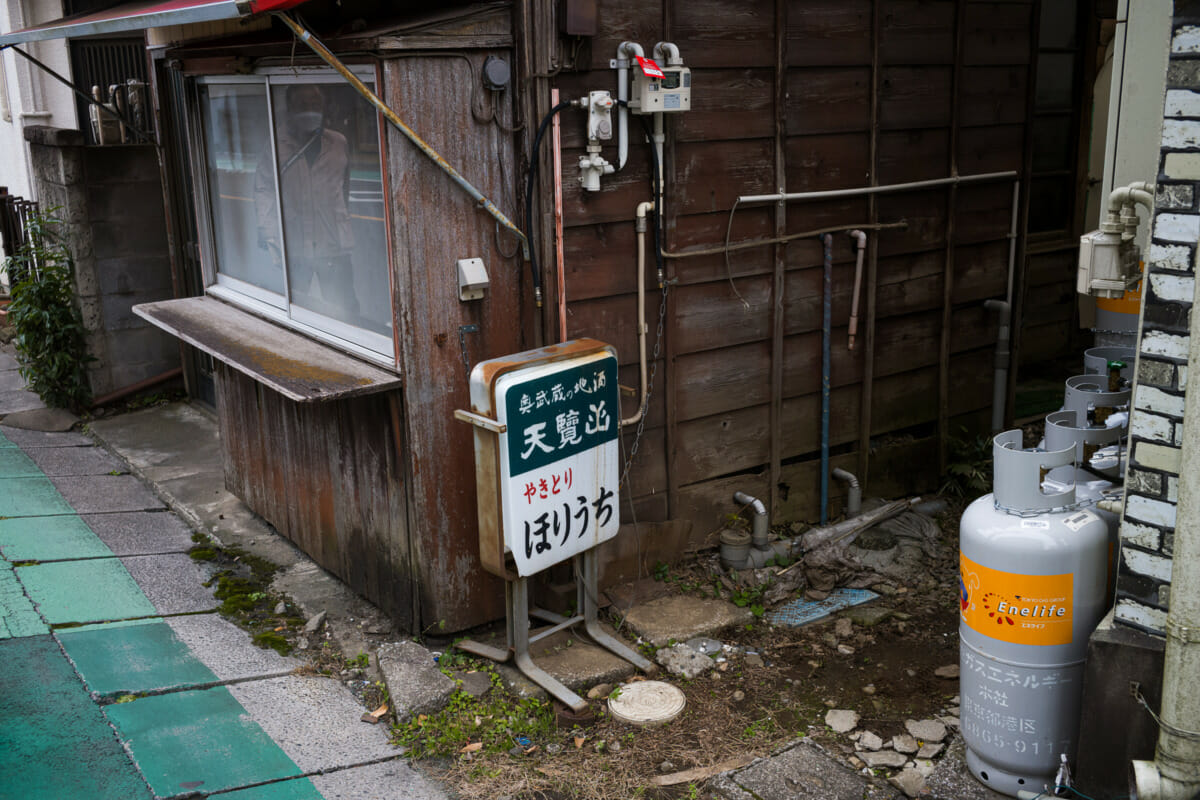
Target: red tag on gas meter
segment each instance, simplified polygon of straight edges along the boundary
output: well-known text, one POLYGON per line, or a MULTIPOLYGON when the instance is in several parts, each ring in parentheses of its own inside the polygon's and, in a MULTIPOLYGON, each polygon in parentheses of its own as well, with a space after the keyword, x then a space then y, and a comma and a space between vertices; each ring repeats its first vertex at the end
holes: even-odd
POLYGON ((641 56, 635 56, 638 64, 643 72, 647 77, 661 79, 665 77, 663 72, 653 59, 645 58, 641 56))

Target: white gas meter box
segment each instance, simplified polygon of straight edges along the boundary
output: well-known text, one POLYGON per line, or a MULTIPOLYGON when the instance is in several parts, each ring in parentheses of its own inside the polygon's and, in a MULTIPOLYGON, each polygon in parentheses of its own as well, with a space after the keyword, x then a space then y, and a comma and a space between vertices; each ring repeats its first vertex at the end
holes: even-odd
POLYGON ((634 114, 651 114, 663 112, 681 112, 691 110, 691 74, 689 68, 682 66, 659 66, 652 60, 638 57, 638 66, 632 69, 632 89, 628 107, 634 114))
POLYGON ((510 555, 518 576, 525 578, 615 537, 619 527, 619 402, 616 351, 611 345, 584 339, 479 363, 471 373, 472 414, 458 413, 459 418, 474 422, 481 557, 484 567, 495 574, 510 575, 506 555, 510 555))
POLYGON ((485 264, 481 258, 458 259, 457 265, 460 300, 466 301, 482 299, 490 284, 485 264))

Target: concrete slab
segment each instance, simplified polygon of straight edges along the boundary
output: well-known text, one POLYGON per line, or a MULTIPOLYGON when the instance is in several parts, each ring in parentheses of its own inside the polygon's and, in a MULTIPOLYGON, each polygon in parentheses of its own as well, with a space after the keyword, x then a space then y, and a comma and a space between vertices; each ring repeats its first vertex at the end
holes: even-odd
POLYGON ((408 800, 446 800, 447 796, 437 785, 411 767, 405 760, 397 759, 314 776, 310 779, 325 800, 389 800, 393 798, 404 798, 408 800))
POLYGON ((251 678, 276 677, 288 674, 304 663, 297 659, 280 655, 272 650, 254 645, 246 632, 216 614, 203 614, 172 617, 164 621, 200 661, 223 682, 251 678))
POLYGON ((140 698, 128 703, 107 705, 103 711, 125 742, 134 761, 157 797, 168 798, 198 792, 215 792, 301 775, 299 768, 246 713, 244 709, 224 686, 211 689, 179 692, 140 698))
POLYGON ((105 445, 129 463, 135 473, 153 484, 169 505, 190 526, 214 537, 223 544, 235 545, 285 568, 306 560, 299 551, 225 488, 218 425, 212 417, 184 403, 174 403, 95 422, 91 430, 105 445), (186 449, 179 446, 180 441, 189 443, 186 449))
POLYGON ((78 416, 64 409, 54 408, 36 408, 11 413, 4 417, 4 424, 12 427, 35 431, 54 432, 65 432, 70 430, 81 421, 78 416))
POLYGON ((0 432, 17 447, 62 447, 91 446, 95 443, 86 436, 77 432, 47 432, 23 429, 6 425, 0 425, 0 432))
POLYGON ((656 599, 630 609, 625 618, 626 625, 644 639, 657 647, 665 646, 671 639, 681 642, 697 636, 710 636, 716 638, 721 631, 735 625, 743 625, 752 622, 754 618, 750 611, 722 600, 695 597, 690 595, 675 595, 656 599))
POLYGON ((128 467, 102 448, 92 446, 75 448, 28 448, 26 451, 31 459, 49 477, 67 476, 97 476, 128 472, 128 467))
POLYGON ((940 760, 937 761, 933 774, 926 778, 925 787, 931 800, 1005 800, 1006 796, 993 791, 975 780, 968 770, 965 761, 965 745, 960 737, 956 737, 940 760))
POLYGON ((112 557, 113 553, 77 515, 60 515, 58 516, 24 517, 0 519, 0 552, 9 562, 26 561, 52 561, 112 557))
POLYGON ((0 640, 22 637, 30 637, 48 633, 49 629, 38 614, 31 601, 25 594, 24 589, 16 577, 13 568, 6 562, 0 560, 0 640))
POLYGON ((43 618, 52 625, 109 621, 156 615, 156 611, 118 558, 46 563, 16 568, 16 574, 43 618))
POLYGON ((35 477, 43 474, 41 470, 28 455, 18 448, 10 447, 0 449, 0 478, 35 477))
POLYGON ((233 791, 212 796, 224 800, 323 800, 320 794, 308 777, 300 777, 233 791))
POLYGON ((151 511, 147 512, 125 512, 81 515, 83 521, 117 556, 157 554, 188 551, 193 545, 191 529, 176 515, 168 511, 151 511))
POLYGON ((761 760, 729 776, 734 785, 761 800, 790 800, 802 796, 808 800, 896 800, 904 796, 890 789, 875 784, 859 774, 848 769, 810 743, 802 741, 789 749, 770 758, 761 760))
POLYGON ((0 391, 0 417, 15 413, 44 408, 45 404, 35 393, 21 389, 15 390, 0 391))
POLYGON ((290 676, 230 685, 229 690, 250 715, 305 773, 361 764, 394 756, 398 752, 389 742, 386 727, 360 722, 364 709, 345 686, 336 680, 311 676, 290 676))
POLYGON ((78 513, 120 512, 156 510, 165 508, 165 504, 137 478, 131 475, 54 477, 50 480, 78 513))
MULTIPOLYGON (((581 693, 600 683, 618 683, 634 674, 636 670, 632 664, 587 640, 585 635, 571 631, 561 631, 531 645, 530 651, 535 663, 576 693, 581 693)), ((499 671, 508 688, 521 696, 549 697, 544 691, 523 677, 514 666, 500 665, 499 671)), ((624 641, 611 626, 604 624, 603 629, 620 641, 624 641)), ((493 643, 503 649, 503 638, 493 643)))
POLYGON ((217 683, 218 677, 189 651, 188 647, 165 622, 157 621, 139 625, 95 626, 82 631, 70 629, 56 632, 56 637, 90 691, 101 696, 108 696, 198 687, 217 683))
POLYGON ((73 513, 75 511, 49 479, 42 477, 0 478, 0 516, 11 517, 60 515, 73 513))
POLYGON ((158 614, 167 615, 200 612, 214 610, 219 604, 213 596, 212 589, 203 585, 211 576, 204 565, 183 554, 166 554, 147 556, 129 556, 119 558, 158 614))
POLYGON ((0 670, 0 774, 4 775, 0 796, 7 798, 93 798, 100 800, 150 800, 150 793, 103 716, 75 675, 53 638, 47 635, 0 641, 0 662, 21 667, 0 670))
POLYGON ((7 392, 23 390, 26 388, 26 381, 20 374, 19 369, 13 368, 0 371, 0 392, 7 392))
POLYGON ((0 370, 8 371, 9 370, 15 370, 19 367, 19 363, 14 354, 11 350, 11 346, 7 346, 3 349, 0 349, 0 370))
POLYGON ((422 713, 432 713, 442 708, 456 689, 455 683, 440 671, 430 651, 415 642, 403 641, 388 643, 380 646, 376 654, 378 665, 387 686, 397 720, 403 723, 422 713))

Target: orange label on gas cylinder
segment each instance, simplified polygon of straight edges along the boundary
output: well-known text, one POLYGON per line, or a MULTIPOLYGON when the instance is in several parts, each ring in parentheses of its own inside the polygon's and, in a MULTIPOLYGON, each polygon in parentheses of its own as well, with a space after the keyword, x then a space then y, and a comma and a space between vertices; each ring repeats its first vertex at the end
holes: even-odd
POLYGON ((1028 645, 1058 645, 1071 643, 1073 638, 1073 574, 1029 575, 1005 572, 981 566, 960 553, 960 575, 959 600, 961 620, 978 633, 1009 643, 1028 645))

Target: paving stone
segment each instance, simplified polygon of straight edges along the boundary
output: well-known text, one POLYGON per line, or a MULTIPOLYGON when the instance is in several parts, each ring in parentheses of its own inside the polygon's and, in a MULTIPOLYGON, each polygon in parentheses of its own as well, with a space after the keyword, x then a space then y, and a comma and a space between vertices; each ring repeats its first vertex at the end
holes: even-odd
POLYGON ((624 622, 641 637, 656 647, 665 646, 671 640, 684 641, 697 636, 713 637, 726 628, 751 622, 754 618, 750 611, 727 602, 709 598, 701 598, 690 595, 674 595, 653 600, 630 609, 624 622))
POLYGON ((213 596, 212 589, 203 585, 211 577, 205 566, 186 555, 176 554, 122 557, 120 560, 159 614, 178 614, 214 610, 219 604, 213 596))
POLYGON ((26 453, 16 447, 0 448, 0 478, 36 477, 44 475, 42 471, 26 453))
POLYGON ((192 530, 172 512, 159 511, 99 514, 85 514, 80 517, 96 535, 118 556, 156 554, 188 551, 195 543, 191 540, 192 530))
POLYGON ((7 798, 88 798, 92 800, 150 800, 150 793, 97 706, 93 702, 52 637, 45 635, 0 641, 0 662, 21 667, 0 669, 0 775, 0 796, 7 798))
POLYGON ((197 687, 218 682, 217 676, 197 658, 165 622, 157 620, 136 625, 92 626, 83 630, 70 629, 56 632, 56 637, 90 691, 103 696, 108 696, 197 687))
POLYGON ((0 551, 8 561, 53 561, 111 557, 113 553, 77 515, 61 515, 59 516, 19 517, 0 520, 0 551))
POLYGON ((0 391, 0 416, 5 417, 12 414, 41 409, 45 407, 44 402, 33 392, 21 389, 0 391))
POLYGON ((66 448, 52 447, 29 448, 25 451, 33 461, 49 477, 69 476, 90 476, 107 475, 113 472, 128 473, 128 468, 103 448, 93 447, 66 448))
POLYGON ((838 733, 847 733, 853 730, 857 727, 860 717, 858 713, 852 710, 836 709, 827 712, 825 718, 825 724, 829 726, 832 730, 838 733))
POLYGON ((80 513, 147 511, 165 509, 163 502, 137 478, 131 475, 69 476, 51 478, 52 482, 75 510, 80 513))
POLYGON ((377 660, 389 692, 398 722, 403 722, 419 714, 438 710, 444 705, 456 688, 453 681, 441 673, 428 650, 412 641, 383 644, 377 651, 377 660))
POLYGON ((811 744, 803 741, 788 750, 757 762, 731 775, 733 782, 752 796, 764 800, 791 800, 798 797, 807 800, 855 800, 870 798, 874 800, 898 797, 894 791, 876 786, 863 776, 851 771, 811 744))
POLYGON ((156 795, 165 798, 196 791, 213 792, 301 775, 301 770, 247 713, 225 686, 211 689, 179 692, 140 698, 128 703, 107 705, 104 711, 127 746, 138 768, 156 795))
POLYGON ((49 479, 42 477, 0 478, 0 509, 4 510, 3 516, 8 517, 41 516, 71 514, 75 511, 49 479))
POLYGON ((654 658, 670 674, 680 676, 688 680, 693 679, 714 668, 715 663, 711 657, 702 654, 683 644, 678 644, 672 647, 664 647, 658 650, 654 658))
POLYGON ((5 369, 0 371, 0 392, 20 391, 25 390, 26 386, 25 380, 20 374, 18 369, 5 369))
POLYGON ((865 627, 871 627, 889 618, 895 613, 894 609, 880 605, 871 604, 857 606, 846 610, 843 615, 855 624, 865 627))
POLYGON ((455 677, 461 682, 461 691, 475 698, 484 697, 493 687, 489 673, 483 672, 472 672, 468 673, 456 673, 455 677))
POLYGON ((905 726, 909 733, 919 741, 936 743, 944 740, 947 734, 947 729, 945 724, 937 720, 929 720, 917 721, 909 719, 905 721, 905 726))
POLYGON ((879 751, 865 751, 859 754, 859 756, 867 766, 873 769, 882 767, 891 768, 899 768, 904 766, 908 760, 906 755, 890 750, 881 750, 879 751))
POLYGON ((40 617, 17 578, 11 565, 4 561, 0 561, 0 640, 21 637, 28 637, 48 633, 49 629, 40 617))
POLYGON ((943 743, 927 743, 920 748, 916 755, 917 759, 931 759, 940 754, 945 747, 943 743))
POLYGON ((80 421, 79 417, 67 410, 56 408, 37 407, 29 409, 13 412, 4 417, 4 424, 8 426, 28 430, 47 432, 65 432, 70 430, 80 421))
POLYGON ((220 800, 323 800, 321 795, 308 777, 300 777, 234 791, 217 795, 220 800))
POLYGON ((152 603, 147 599, 120 560, 112 558, 47 563, 15 568, 17 576, 44 619, 52 625, 109 621, 151 616, 157 613, 152 603))
POLYGON ((311 781, 325 800, 368 800, 372 798, 394 797, 409 800, 444 800, 447 796, 439 787, 412 767, 405 760, 396 759, 347 769, 311 777, 311 781))
POLYGON ((883 747, 884 743, 880 736, 870 731, 863 731, 857 742, 857 749, 861 751, 878 751, 883 747))
POLYGON ((386 727, 361 724, 364 709, 345 686, 338 681, 321 677, 295 675, 230 685, 229 690, 251 716, 305 773, 356 765, 397 755, 397 749, 390 744, 386 727))
POLYGON ((0 424, 0 433, 15 446, 23 448, 32 447, 62 447, 93 446, 94 442, 85 435, 77 432, 49 432, 30 430, 0 424))
POLYGON ((900 789, 907 797, 914 798, 918 797, 925 788, 925 777, 918 771, 914 769, 905 769, 888 780, 890 783, 900 789))
POLYGON ((8 371, 18 369, 19 363, 14 354, 5 350, 0 350, 0 370, 8 371))
POLYGON ((920 750, 920 745, 916 739, 912 736, 907 734, 901 734, 893 737, 892 742, 893 749, 900 753, 909 754, 915 754, 920 750))
POLYGON ((239 680, 254 677, 277 677, 291 672, 304 663, 297 659, 280 655, 273 650, 256 646, 244 631, 215 613, 172 617, 164 621, 176 635, 221 681, 239 680))

